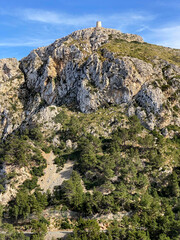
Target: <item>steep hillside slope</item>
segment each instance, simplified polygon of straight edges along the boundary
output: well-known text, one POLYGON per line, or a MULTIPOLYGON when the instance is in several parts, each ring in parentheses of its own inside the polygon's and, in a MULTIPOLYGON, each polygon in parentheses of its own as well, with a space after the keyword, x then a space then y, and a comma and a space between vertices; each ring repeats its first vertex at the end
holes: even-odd
POLYGON ((60 236, 69 232, 62 229, 68 229, 72 235, 67 239, 87 239, 162 240, 179 239, 180 213, 180 103, 180 50, 163 47, 145 43, 140 36, 122 33, 116 30, 103 28, 90 28, 77 31, 63 38, 57 40, 51 45, 34 50, 26 57, 19 61, 13 58, 0 60, 0 138, 2 139, 0 147, 0 220, 2 215, 3 224, 0 223, 0 239, 25 239, 25 232, 30 234, 32 239, 42 240, 48 230, 49 236, 54 232, 60 236))
POLYGON ((180 66, 180 51, 173 49, 148 44, 143 42, 140 36, 129 34, 124 34, 117 30, 101 28, 91 28, 77 31, 64 38, 57 40, 52 44, 48 46, 34 50, 26 57, 21 60, 19 70, 19 63, 14 59, 3 59, 0 66, 1 72, 1 135, 5 135, 22 124, 23 121, 28 122, 30 118, 44 106, 51 105, 63 105, 63 104, 86 113, 94 111, 98 108, 107 106, 112 104, 124 106, 128 116, 136 114, 144 125, 150 129, 154 129, 155 125, 162 129, 170 124, 180 125, 179 112, 180 66), (7 102, 6 98, 13 99, 7 102), (12 91, 14 96, 10 96, 12 91))
POLYGON ((0 119, 1 123, 0 130, 0 136, 3 137, 7 136, 7 133, 10 133, 20 125, 24 117, 23 104, 20 99, 24 96, 20 92, 21 86, 24 82, 24 76, 22 72, 19 68, 19 63, 16 59, 12 58, 13 59, 4 59, 0 60, 0 119))

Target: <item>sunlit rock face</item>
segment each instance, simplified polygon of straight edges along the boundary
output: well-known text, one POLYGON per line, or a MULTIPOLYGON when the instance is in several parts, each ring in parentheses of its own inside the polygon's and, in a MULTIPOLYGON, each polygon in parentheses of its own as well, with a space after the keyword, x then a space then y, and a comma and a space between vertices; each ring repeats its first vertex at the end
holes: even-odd
POLYGON ((57 40, 51 45, 33 50, 29 55, 18 62, 16 59, 6 59, 0 60, 0 92, 1 96, 0 109, 1 126, 0 131, 0 136, 6 136, 24 123, 28 123, 30 119, 34 118, 40 109, 53 104, 58 106, 65 105, 71 106, 84 113, 88 113, 94 111, 98 108, 113 104, 123 106, 128 115, 136 114, 147 128, 152 129, 156 126, 160 127, 164 127, 171 123, 180 125, 179 112, 175 114, 170 106, 179 108, 179 101, 177 101, 178 91, 180 87, 180 68, 163 60, 158 59, 153 63, 128 56, 117 55, 104 47, 104 44, 108 44, 112 39, 116 39, 128 42, 137 42, 143 45, 143 39, 139 36, 131 34, 124 34, 117 30, 99 27, 79 30, 63 38, 57 40), (168 100, 173 94, 176 95, 174 102, 168 103, 168 100), (171 83, 168 89, 161 87, 167 85, 167 80, 171 83))
POLYGON ((5 137, 6 136, 18 127, 21 123, 24 117, 23 106, 22 102, 21 102, 19 94, 22 93, 21 96, 23 96, 23 94, 20 89, 21 89, 21 85, 24 81, 24 76, 22 72, 19 68, 19 62, 14 58, 7 58, 9 59, 4 59, 0 60, 0 137, 5 137))

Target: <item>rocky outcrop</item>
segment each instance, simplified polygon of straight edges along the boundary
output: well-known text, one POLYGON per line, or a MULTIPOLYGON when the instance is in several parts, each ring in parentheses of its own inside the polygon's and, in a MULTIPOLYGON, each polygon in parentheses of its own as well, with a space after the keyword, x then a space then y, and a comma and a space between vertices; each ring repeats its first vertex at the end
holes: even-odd
POLYGON ((98 57, 97 50, 98 48, 109 41, 109 38, 120 38, 125 39, 128 41, 134 41, 134 40, 142 42, 142 37, 130 34, 123 34, 119 31, 111 29, 100 28, 102 29, 91 28, 88 29, 77 31, 64 38, 58 40, 53 44, 45 48, 40 48, 31 52, 29 56, 21 60, 21 68, 25 75, 28 89, 40 93, 42 99, 49 105, 53 103, 58 103, 78 101, 81 111, 88 112, 96 109, 99 105, 97 102, 100 97, 90 93, 90 87, 88 88, 86 83, 94 82, 95 86, 101 87, 107 79, 106 75, 100 78, 101 70, 103 71, 105 67, 107 71, 114 66, 109 66, 109 60, 102 64, 98 57), (64 99, 66 95, 68 98, 64 99), (88 107, 88 100, 90 105, 88 107))
POLYGON ((5 193, 0 193, 0 204, 5 205, 14 197, 15 197, 18 190, 18 188, 25 180, 30 179, 31 179, 31 174, 29 173, 29 169, 26 167, 21 167, 21 168, 17 166, 13 166, 9 165, 10 166, 6 166, 5 169, 7 175, 13 173, 15 173, 15 179, 14 177, 13 182, 8 181, 6 185, 6 189, 5 193))
POLYGON ((145 108, 147 113, 151 113, 151 112, 155 114, 161 111, 164 100, 165 101, 163 93, 161 89, 159 88, 155 88, 151 85, 144 85, 137 95, 136 97, 136 101, 140 104, 139 105, 145 108))
POLYGON ((94 111, 98 108, 114 104, 123 106, 128 115, 136 114, 147 128, 152 129, 156 126, 163 128, 170 124, 180 125, 179 108, 180 71, 179 67, 159 58, 154 59, 152 62, 126 56, 117 55, 103 47, 112 40, 124 40, 128 42, 135 41, 143 45, 143 39, 139 36, 131 34, 125 34, 113 29, 97 28, 91 28, 77 31, 63 38, 57 40, 51 45, 34 50, 26 57, 19 62, 15 59, 6 59, 0 60, 0 87, 1 103, 0 112, 1 122, 0 135, 4 137, 18 127, 31 121, 38 121, 40 117, 45 124, 45 128, 48 128, 48 122, 52 122, 50 119, 52 114, 47 106, 55 105, 60 106, 64 104, 72 106, 84 113, 88 113, 94 111))
POLYGON ((20 69, 19 68, 19 62, 14 58, 10 59, 4 59, 0 60, 0 138, 1 136, 5 137, 15 129, 21 124, 23 117, 24 119, 23 105, 20 99, 21 86, 24 81, 24 77, 20 69))
POLYGON ((17 75, 18 70, 19 72, 19 61, 18 63, 17 59, 13 58, 8 58, 10 59, 1 59, 0 62, 0 78, 1 82, 5 82, 12 79, 14 76, 14 79, 17 75))

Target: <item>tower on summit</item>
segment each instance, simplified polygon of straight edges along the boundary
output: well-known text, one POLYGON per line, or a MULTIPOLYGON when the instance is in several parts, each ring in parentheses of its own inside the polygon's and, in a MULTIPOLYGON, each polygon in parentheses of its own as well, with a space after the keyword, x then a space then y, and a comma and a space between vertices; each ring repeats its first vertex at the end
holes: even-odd
POLYGON ((102 26, 102 25, 101 21, 97 21, 96 24, 96 28, 101 28, 102 26))

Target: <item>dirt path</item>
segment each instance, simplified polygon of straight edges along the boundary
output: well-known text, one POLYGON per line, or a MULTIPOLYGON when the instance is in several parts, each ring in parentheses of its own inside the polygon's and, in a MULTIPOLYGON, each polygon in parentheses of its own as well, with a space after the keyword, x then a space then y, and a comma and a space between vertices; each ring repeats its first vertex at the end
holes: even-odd
POLYGON ((43 192, 45 192, 49 189, 51 193, 52 193, 55 186, 57 186, 61 185, 64 180, 68 180, 70 177, 71 176, 74 164, 74 162, 72 161, 66 161, 68 162, 64 164, 64 168, 59 172, 57 172, 57 166, 58 165, 54 164, 55 154, 54 156, 53 152, 47 154, 43 152, 42 154, 43 156, 47 161, 47 167, 45 170, 45 175, 40 178, 39 177, 38 183, 43 190, 43 192))
POLYGON ((65 230, 61 231, 51 231, 46 234, 45 239, 46 240, 50 240, 64 237, 68 234, 72 234, 74 232, 72 230, 68 231, 65 230))
MULTIPOLYGON (((72 234, 73 232, 73 230, 61 230, 57 231, 51 231, 47 232, 46 236, 44 238, 45 240, 49 240, 62 238, 69 234, 72 234)), ((25 236, 30 237, 32 237, 33 233, 29 231, 30 232, 26 231, 28 232, 24 232, 25 236)), ((1 231, 0 233, 5 234, 7 233, 5 231, 1 231)))
MULTIPOLYGON (((73 230, 62 230, 60 231, 51 231, 47 233, 44 239, 47 240, 57 239, 65 237, 69 234, 72 234, 73 232, 73 230)), ((108 230, 99 230, 102 232, 106 232, 108 230)))

